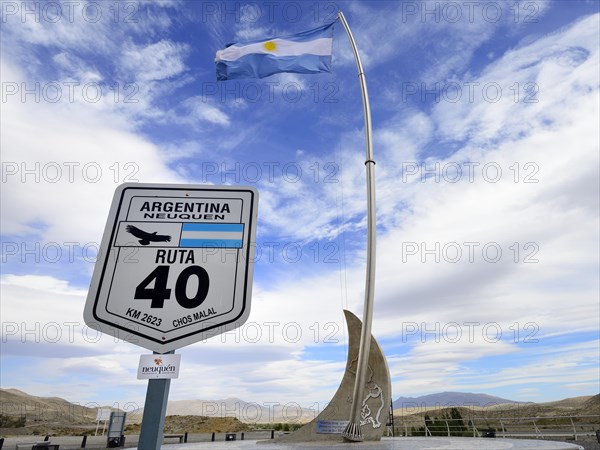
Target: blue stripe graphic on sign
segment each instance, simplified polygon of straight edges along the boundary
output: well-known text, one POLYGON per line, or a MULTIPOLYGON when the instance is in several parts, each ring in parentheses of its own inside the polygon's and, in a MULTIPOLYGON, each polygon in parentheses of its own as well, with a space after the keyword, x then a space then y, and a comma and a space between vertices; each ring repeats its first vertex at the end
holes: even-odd
POLYGON ((205 239, 186 239, 182 238, 180 242, 181 247, 211 248, 242 248, 242 240, 205 239))
POLYGON ((180 241, 180 247, 213 248, 242 248, 242 243, 244 228, 244 224, 210 223, 183 223, 180 241))

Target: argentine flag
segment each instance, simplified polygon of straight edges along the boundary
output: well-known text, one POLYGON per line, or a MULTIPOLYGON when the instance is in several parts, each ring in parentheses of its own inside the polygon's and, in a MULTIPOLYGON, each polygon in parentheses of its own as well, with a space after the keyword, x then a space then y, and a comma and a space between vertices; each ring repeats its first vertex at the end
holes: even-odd
POLYGON ((272 38, 273 39, 231 44, 224 49, 217 51, 215 61, 218 81, 246 78, 263 78, 278 73, 285 72, 311 74, 322 72, 330 72, 332 51, 333 29, 334 22, 320 27, 289 36, 272 38))
POLYGON ((244 228, 244 224, 240 223, 183 223, 180 241, 180 247, 213 248, 242 248, 243 242, 242 243, 244 228))

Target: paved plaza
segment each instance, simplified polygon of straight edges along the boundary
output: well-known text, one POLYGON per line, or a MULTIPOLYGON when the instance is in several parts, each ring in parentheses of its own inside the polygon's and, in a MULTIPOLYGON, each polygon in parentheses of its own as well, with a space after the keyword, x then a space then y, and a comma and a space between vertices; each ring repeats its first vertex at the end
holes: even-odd
POLYGON ((277 443, 270 441, 239 441, 181 444, 163 445, 161 450, 227 450, 250 449, 286 450, 297 449, 324 450, 336 449, 359 450, 365 449, 384 450, 495 450, 584 450, 579 445, 560 442, 537 440, 507 439, 467 438, 454 437, 450 438, 444 437, 401 437, 397 438, 385 438, 378 442, 349 443, 323 442, 314 442, 286 444, 277 443))
MULTIPOLYGON (((219 434, 214 442, 210 442, 210 435, 190 435, 190 439, 197 441, 179 444, 171 443, 161 445, 161 450, 248 450, 252 449, 281 450, 326 450, 335 449, 358 450, 368 449, 375 450, 551 450, 585 450, 582 446, 575 443, 531 439, 487 438, 455 437, 407 437, 385 438, 378 442, 374 441, 358 443, 348 443, 332 441, 321 441, 297 443, 283 443, 268 439, 268 433, 262 433, 267 440, 253 439, 241 440, 238 433, 236 441, 225 441, 225 435, 219 434)), ((28 436, 6 437, 2 449, 30 449, 34 443, 42 443, 40 437, 28 436)), ((59 445, 60 450, 81 450, 81 437, 64 437, 51 437, 50 443, 59 445)), ((85 448, 92 450, 106 449, 106 437, 99 436, 95 437, 91 436, 87 439, 85 448)), ((131 435, 126 438, 125 449, 137 449, 139 435, 131 435)), ((154 450, 152 449, 138 449, 142 450, 154 450)))

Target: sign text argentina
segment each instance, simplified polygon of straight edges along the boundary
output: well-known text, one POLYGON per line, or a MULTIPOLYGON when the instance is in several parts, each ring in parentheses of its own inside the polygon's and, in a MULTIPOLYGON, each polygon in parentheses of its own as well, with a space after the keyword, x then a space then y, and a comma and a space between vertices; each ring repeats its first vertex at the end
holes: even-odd
POLYGON ((84 315, 87 325, 156 352, 164 353, 239 327, 247 320, 250 310, 253 265, 252 261, 255 242, 258 194, 254 188, 246 187, 146 184, 123 184, 116 190, 87 299, 84 315))

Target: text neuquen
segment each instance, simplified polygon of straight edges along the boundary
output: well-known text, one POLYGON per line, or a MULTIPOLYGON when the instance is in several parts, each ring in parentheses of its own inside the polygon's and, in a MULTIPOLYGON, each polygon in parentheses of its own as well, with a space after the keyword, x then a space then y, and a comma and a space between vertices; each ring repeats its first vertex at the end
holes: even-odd
POLYGON ((142 373, 158 373, 160 374, 165 373, 175 373, 176 369, 177 368, 173 365, 170 364, 166 366, 142 367, 142 373))

